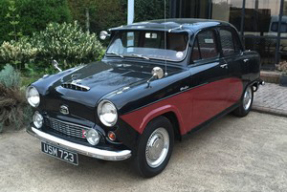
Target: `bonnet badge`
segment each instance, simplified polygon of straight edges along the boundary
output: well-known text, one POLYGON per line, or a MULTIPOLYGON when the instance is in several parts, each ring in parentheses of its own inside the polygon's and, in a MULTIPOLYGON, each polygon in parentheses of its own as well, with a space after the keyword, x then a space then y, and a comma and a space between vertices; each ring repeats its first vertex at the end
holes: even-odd
POLYGON ((69 110, 67 106, 63 105, 61 105, 60 108, 60 113, 65 114, 63 115, 68 115, 69 114, 69 110))

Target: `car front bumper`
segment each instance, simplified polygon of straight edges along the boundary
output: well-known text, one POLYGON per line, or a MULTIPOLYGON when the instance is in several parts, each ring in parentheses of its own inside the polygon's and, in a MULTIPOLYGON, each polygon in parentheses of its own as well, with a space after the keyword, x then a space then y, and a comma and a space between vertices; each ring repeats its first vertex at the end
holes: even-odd
POLYGON ((33 136, 36 137, 45 142, 73 151, 83 155, 99 159, 110 161, 120 161, 125 160, 131 157, 131 150, 127 150, 113 151, 99 149, 92 147, 87 146, 71 142, 54 136, 41 131, 33 127, 31 127, 27 129, 28 133, 33 136))

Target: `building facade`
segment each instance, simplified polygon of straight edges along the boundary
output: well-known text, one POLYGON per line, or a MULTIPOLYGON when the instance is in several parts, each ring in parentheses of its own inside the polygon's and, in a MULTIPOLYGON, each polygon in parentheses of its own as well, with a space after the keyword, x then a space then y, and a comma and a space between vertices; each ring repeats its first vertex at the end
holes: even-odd
POLYGON ((262 66, 266 69, 274 69, 275 65, 274 64, 287 59, 287 2, 283 2, 286 0, 171 0, 171 17, 176 18, 201 18, 221 20, 229 22, 235 26, 239 31, 246 48, 247 49, 255 50, 259 52, 262 58, 262 66))

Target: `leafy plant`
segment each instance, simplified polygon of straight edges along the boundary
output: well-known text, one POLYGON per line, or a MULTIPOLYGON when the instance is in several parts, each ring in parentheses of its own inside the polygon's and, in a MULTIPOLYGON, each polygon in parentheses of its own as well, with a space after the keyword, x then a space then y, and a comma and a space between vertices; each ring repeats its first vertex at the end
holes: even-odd
POLYGON ((8 35, 13 37, 16 42, 19 36, 20 38, 22 35, 21 31, 18 28, 20 21, 19 22, 20 17, 18 13, 17 14, 17 9, 15 5, 16 3, 16 1, 14 0, 8 0, 9 6, 8 5, 8 10, 9 12, 7 13, 5 19, 6 17, 9 21, 10 26, 11 25, 13 30, 8 35))
POLYGON ((15 70, 11 65, 5 65, 4 69, 1 71, 0 72, 0 82, 3 86, 7 87, 14 88, 20 87, 21 83, 20 73, 16 71, 15 70))
POLYGON ((67 68, 71 67, 76 63, 80 63, 94 61, 99 59, 103 54, 103 48, 101 44, 94 33, 84 32, 76 21, 73 23, 65 23, 61 24, 55 23, 50 23, 45 30, 37 34, 34 34, 31 42, 37 48, 39 52, 38 59, 45 58, 49 64, 51 60, 55 59, 61 62, 63 68, 67 68))
POLYGON ((20 88, 20 77, 19 72, 13 69, 12 65, 6 65, 0 73, 0 123, 0 132, 2 132, 5 125, 6 126, 13 125, 17 131, 18 130, 27 124, 28 120, 33 112, 26 102, 24 92, 20 88))
POLYGON ((277 66, 276 64, 276 68, 280 71, 285 75, 287 75, 287 61, 282 61, 284 62, 280 62, 277 66))
POLYGON ((72 20, 71 14, 66 0, 0 0, 0 35, 0 43, 6 41, 15 40, 15 34, 19 38, 22 34, 22 32, 24 36, 31 36, 35 32, 43 30, 46 28, 47 23, 52 22, 62 23, 65 22, 71 22, 72 20))
POLYGON ((24 67, 23 65, 32 61, 36 58, 36 56, 38 53, 38 49, 33 46, 29 41, 29 38, 25 37, 23 37, 16 41, 4 42, 0 47, 0 63, 7 63, 15 65, 16 68, 20 69, 24 67))

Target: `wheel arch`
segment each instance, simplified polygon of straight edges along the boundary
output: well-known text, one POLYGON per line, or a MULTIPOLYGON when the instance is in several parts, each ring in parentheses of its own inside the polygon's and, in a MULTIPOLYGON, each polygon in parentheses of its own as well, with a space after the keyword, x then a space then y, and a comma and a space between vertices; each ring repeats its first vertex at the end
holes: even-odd
POLYGON ((185 133, 183 120, 181 115, 179 111, 175 106, 171 105, 163 105, 163 106, 152 109, 154 110, 149 110, 147 109, 143 111, 136 111, 131 113, 133 114, 127 114, 120 117, 124 120, 137 131, 141 134, 142 134, 146 127, 148 123, 152 121, 154 119, 160 116, 164 116, 170 120, 174 128, 176 128, 175 133, 176 135, 180 135, 184 133, 185 133))
POLYGON ((177 117, 175 113, 171 111, 163 114, 161 115, 165 117, 171 122, 171 123, 173 127, 174 133, 175 140, 176 139, 180 141, 182 140, 182 138, 180 130, 180 125, 177 117))

